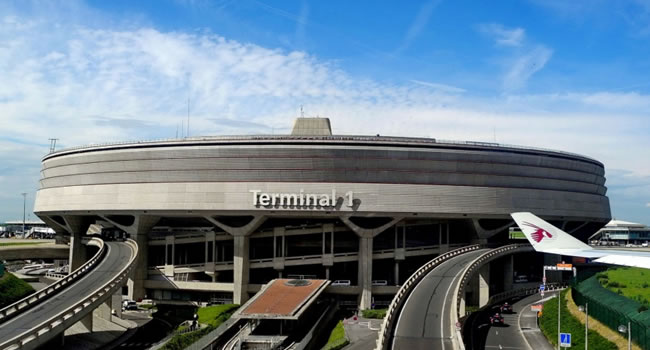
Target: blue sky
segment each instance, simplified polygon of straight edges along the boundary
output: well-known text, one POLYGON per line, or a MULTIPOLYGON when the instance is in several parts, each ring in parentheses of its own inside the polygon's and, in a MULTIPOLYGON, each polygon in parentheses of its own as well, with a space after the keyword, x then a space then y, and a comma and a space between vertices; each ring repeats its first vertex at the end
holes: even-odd
POLYGON ((650 224, 650 0, 608 1, 579 1, 545 0, 473 2, 465 1, 411 1, 407 2, 222 0, 130 1, 41 1, 3 1, 0 9, 0 221, 22 218, 22 192, 27 192, 31 203, 37 190, 41 157, 48 151, 48 138, 57 137, 60 147, 115 141, 174 137, 187 111, 187 98, 191 99, 191 135, 287 133, 302 104, 307 116, 330 116, 335 133, 437 137, 441 139, 488 141, 556 149, 588 155, 605 163, 613 217, 650 224))

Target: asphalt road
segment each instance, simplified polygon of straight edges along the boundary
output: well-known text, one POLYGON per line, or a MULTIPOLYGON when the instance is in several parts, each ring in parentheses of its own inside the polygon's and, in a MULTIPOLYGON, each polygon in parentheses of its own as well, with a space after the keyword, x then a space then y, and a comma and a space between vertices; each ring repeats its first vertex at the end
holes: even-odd
POLYGON ((479 337, 482 329, 487 329, 487 333, 484 344, 484 349, 490 350, 492 349, 507 350, 520 349, 553 350, 537 326, 537 320, 536 312, 531 311, 530 305, 534 303, 538 303, 541 299, 539 293, 513 302, 513 313, 504 315, 505 326, 489 326, 489 317, 499 310, 495 308, 485 311, 474 323, 475 329, 475 336, 479 337))
POLYGON ((407 349, 411 350, 428 349, 448 349, 452 347, 451 337, 450 314, 455 307, 452 302, 455 287, 460 281, 460 274, 468 264, 488 249, 482 249, 454 257, 435 268, 424 277, 409 296, 398 319, 393 340, 393 349, 407 349))
POLYGON ((108 249, 105 258, 92 271, 70 286, 44 302, 1 324, 0 325, 0 341, 6 341, 15 336, 31 329, 53 316, 67 309, 78 302, 83 298, 110 280, 127 265, 132 253, 131 249, 126 243, 118 242, 105 242, 108 249))

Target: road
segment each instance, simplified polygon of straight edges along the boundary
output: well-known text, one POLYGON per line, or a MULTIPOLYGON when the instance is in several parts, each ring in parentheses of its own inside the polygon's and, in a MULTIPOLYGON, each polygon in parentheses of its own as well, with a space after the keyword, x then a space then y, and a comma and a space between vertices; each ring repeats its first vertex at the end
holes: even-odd
POLYGON ((475 341, 472 348, 481 349, 486 349, 513 350, 517 349, 554 350, 542 334, 537 325, 537 318, 536 311, 531 310, 530 305, 540 301, 540 295, 536 294, 519 300, 513 300, 513 313, 509 314, 504 314, 505 325, 493 327, 489 325, 489 317, 499 310, 495 307, 483 312, 473 321, 474 333, 472 341, 475 341), (485 340, 475 339, 481 337, 482 335, 485 340))
POLYGON ((489 249, 481 249, 452 258, 435 268, 424 277, 408 297, 397 321, 392 348, 413 350, 424 349, 452 349, 452 330, 450 318, 451 312, 455 312, 455 306, 452 302, 456 285, 460 282, 460 274, 469 263, 489 249))
POLYGON ((79 280, 61 292, 48 299, 47 302, 41 303, 33 308, 1 324, 0 325, 0 341, 6 341, 23 332, 32 329, 44 321, 70 307, 78 302, 90 293, 109 281, 120 271, 127 265, 132 254, 132 250, 126 243, 118 242, 106 242, 107 252, 105 258, 89 273, 85 275, 79 280))

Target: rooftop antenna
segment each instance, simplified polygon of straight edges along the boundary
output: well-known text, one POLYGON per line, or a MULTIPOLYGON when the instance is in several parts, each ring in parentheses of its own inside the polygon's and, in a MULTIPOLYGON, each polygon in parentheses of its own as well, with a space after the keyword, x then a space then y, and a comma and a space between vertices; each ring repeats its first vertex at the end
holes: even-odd
POLYGON ((54 152, 55 150, 57 138, 51 138, 47 139, 50 141, 50 153, 54 152))
POLYGON ((182 119, 181 124, 181 135, 184 135, 184 122, 182 119))
POLYGON ((304 114, 303 105, 301 105, 300 108, 301 118, 304 118, 304 114))
POLYGON ((176 132, 176 136, 174 137, 178 138, 178 134, 179 128, 177 123, 176 132))

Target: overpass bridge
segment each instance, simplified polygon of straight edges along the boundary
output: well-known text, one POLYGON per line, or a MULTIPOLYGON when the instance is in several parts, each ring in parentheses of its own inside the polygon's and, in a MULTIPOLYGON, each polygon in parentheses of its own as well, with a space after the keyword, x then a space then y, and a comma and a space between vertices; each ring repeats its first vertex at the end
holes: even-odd
MULTIPOLYGON (((513 254, 534 251, 529 244, 514 244, 491 249, 476 245, 460 248, 441 255, 426 264, 413 274, 400 289, 391 303, 379 333, 376 350, 395 349, 464 349, 461 331, 461 319, 465 316, 466 290, 470 284, 479 284, 475 287, 479 295, 478 299, 479 307, 486 305, 490 299, 489 290, 489 263, 498 258, 513 254)), ((504 273, 512 275, 512 271, 504 273)))
POLYGON ((131 239, 124 242, 105 242, 99 239, 94 238, 88 243, 99 248, 95 255, 69 275, 44 289, 0 310, 0 349, 33 349, 58 339, 63 340, 63 331, 79 321, 92 331, 92 311, 99 307, 103 308, 105 316, 110 317, 111 313, 110 302, 112 295, 119 291, 133 269, 138 255, 138 244, 131 239))

